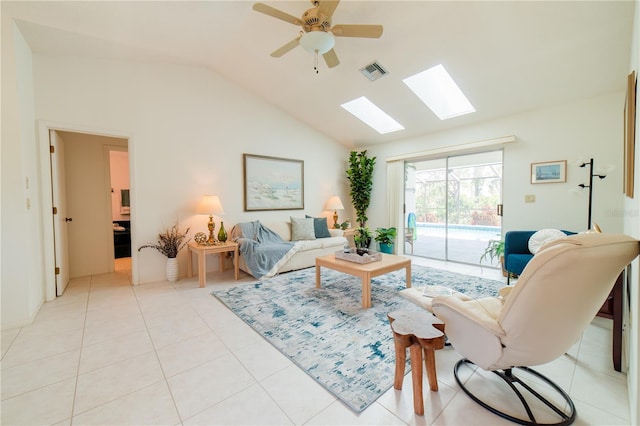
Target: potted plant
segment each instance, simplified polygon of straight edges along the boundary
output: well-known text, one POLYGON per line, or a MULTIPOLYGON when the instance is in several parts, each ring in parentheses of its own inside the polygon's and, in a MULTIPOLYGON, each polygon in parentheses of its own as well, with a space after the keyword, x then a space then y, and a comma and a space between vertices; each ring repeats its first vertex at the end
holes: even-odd
POLYGON ((358 228, 354 235, 354 242, 356 247, 356 251, 358 255, 363 255, 368 252, 368 250, 371 240, 372 235, 370 230, 366 227, 358 228))
POLYGON ((356 212, 356 220, 360 228, 364 228, 368 219, 366 213, 370 203, 372 188, 372 178, 376 157, 369 158, 366 154, 366 150, 361 152, 351 151, 349 159, 349 167, 346 172, 348 180, 350 184, 350 193, 352 204, 356 212))
POLYGON ((166 274, 169 282, 175 282, 178 277, 178 272, 177 255, 182 248, 187 244, 189 240, 184 241, 190 229, 189 227, 184 233, 179 231, 178 225, 177 223, 165 232, 158 235, 158 240, 156 244, 145 244, 139 247, 137 251, 141 251, 144 248, 154 248, 162 254, 167 257, 166 274))
POLYGON ((505 242, 501 239, 499 240, 489 240, 489 241, 485 250, 480 258, 480 264, 485 260, 490 259, 491 264, 492 263, 499 259, 504 276, 507 276, 504 267, 504 248, 505 242))
POLYGON ((380 228, 379 226, 376 230, 375 240, 378 242, 380 251, 384 253, 393 254, 395 240, 397 233, 396 227, 384 228, 380 228))

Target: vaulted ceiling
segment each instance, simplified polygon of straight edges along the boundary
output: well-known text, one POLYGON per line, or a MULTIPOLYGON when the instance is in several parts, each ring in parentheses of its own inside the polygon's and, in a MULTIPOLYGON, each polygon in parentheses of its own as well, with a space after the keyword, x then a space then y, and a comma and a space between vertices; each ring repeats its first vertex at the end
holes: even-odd
MULTIPOLYGON (((624 90, 629 64, 634 1, 358 1, 342 0, 333 16, 333 24, 381 24, 385 29, 380 39, 337 37, 335 47, 341 65, 330 69, 319 58, 319 73, 314 72, 314 56, 298 47, 279 58, 270 57, 271 52, 298 36, 299 27, 254 11, 249 1, 98 2, 80 1, 2 2, 2 13, 13 17, 34 52, 168 62, 208 67, 338 142, 354 147, 398 140, 480 122, 525 111, 624 90), (441 121, 408 90, 402 79, 438 64, 443 64, 475 107, 476 113, 441 121), (341 108, 341 103, 365 95, 404 126, 404 131, 380 135, 341 108), (383 65, 390 73, 372 83, 358 70, 374 61, 383 65)), ((297 17, 313 6, 309 1, 263 1, 269 5, 297 17)))

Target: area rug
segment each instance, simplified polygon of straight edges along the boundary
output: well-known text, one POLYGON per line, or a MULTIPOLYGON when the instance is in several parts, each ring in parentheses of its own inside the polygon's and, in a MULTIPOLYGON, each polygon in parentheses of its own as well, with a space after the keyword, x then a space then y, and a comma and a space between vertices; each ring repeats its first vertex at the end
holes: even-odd
MULTIPOLYGON (((287 357, 354 411, 361 412, 393 385, 395 366, 395 353, 392 334, 386 314, 395 310, 421 310, 416 305, 401 297, 398 292, 405 288, 405 271, 401 270, 372 279, 371 292, 372 308, 366 309, 361 308, 361 281, 353 276, 322 268, 322 288, 315 289, 315 267, 284 274, 265 280, 236 286, 226 291, 214 291, 213 294, 287 357)), ((412 266, 412 286, 431 285, 444 285, 473 297, 493 295, 503 286, 502 282, 418 266, 412 266)))

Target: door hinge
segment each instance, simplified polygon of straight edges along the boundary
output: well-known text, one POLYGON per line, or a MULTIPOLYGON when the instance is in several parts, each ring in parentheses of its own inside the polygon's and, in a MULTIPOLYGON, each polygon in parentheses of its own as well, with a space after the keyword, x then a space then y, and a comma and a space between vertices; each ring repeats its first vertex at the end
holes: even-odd
POLYGON ((50 145, 50 152, 52 155, 55 151, 55 147, 52 145, 50 145))
POLYGON ((498 204, 497 207, 497 212, 496 212, 498 216, 503 216, 503 204, 498 204))
POLYGON ((54 215, 58 213, 57 207, 53 207, 53 213, 54 215))
POLYGON ((59 267, 55 267, 55 275, 59 275, 60 273, 60 269, 59 267))

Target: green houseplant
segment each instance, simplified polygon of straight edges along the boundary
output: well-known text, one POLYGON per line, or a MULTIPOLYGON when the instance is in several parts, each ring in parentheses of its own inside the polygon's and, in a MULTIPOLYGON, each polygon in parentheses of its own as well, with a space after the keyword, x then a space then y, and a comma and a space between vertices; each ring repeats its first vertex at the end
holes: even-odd
POLYGON ((380 251, 384 253, 393 254, 395 239, 397 235, 397 231, 395 227, 385 228, 378 227, 376 230, 375 240, 379 243, 380 251))
POLYGON ((356 248, 357 254, 362 255, 368 252, 368 249, 371 242, 372 235, 370 230, 366 227, 358 228, 354 234, 354 241, 356 248))
POLYGON ((506 276, 506 272, 504 268, 504 248, 505 244, 504 240, 500 239, 501 240, 489 240, 489 241, 485 250, 480 258, 480 263, 486 260, 490 260, 491 264, 497 260, 499 260, 504 276, 506 276))
POLYGON ((366 212, 370 203, 372 188, 372 180, 376 157, 367 157, 366 150, 361 152, 351 151, 349 159, 349 167, 346 172, 348 180, 350 184, 350 193, 352 204, 356 213, 356 220, 360 228, 364 228, 368 219, 366 212))

